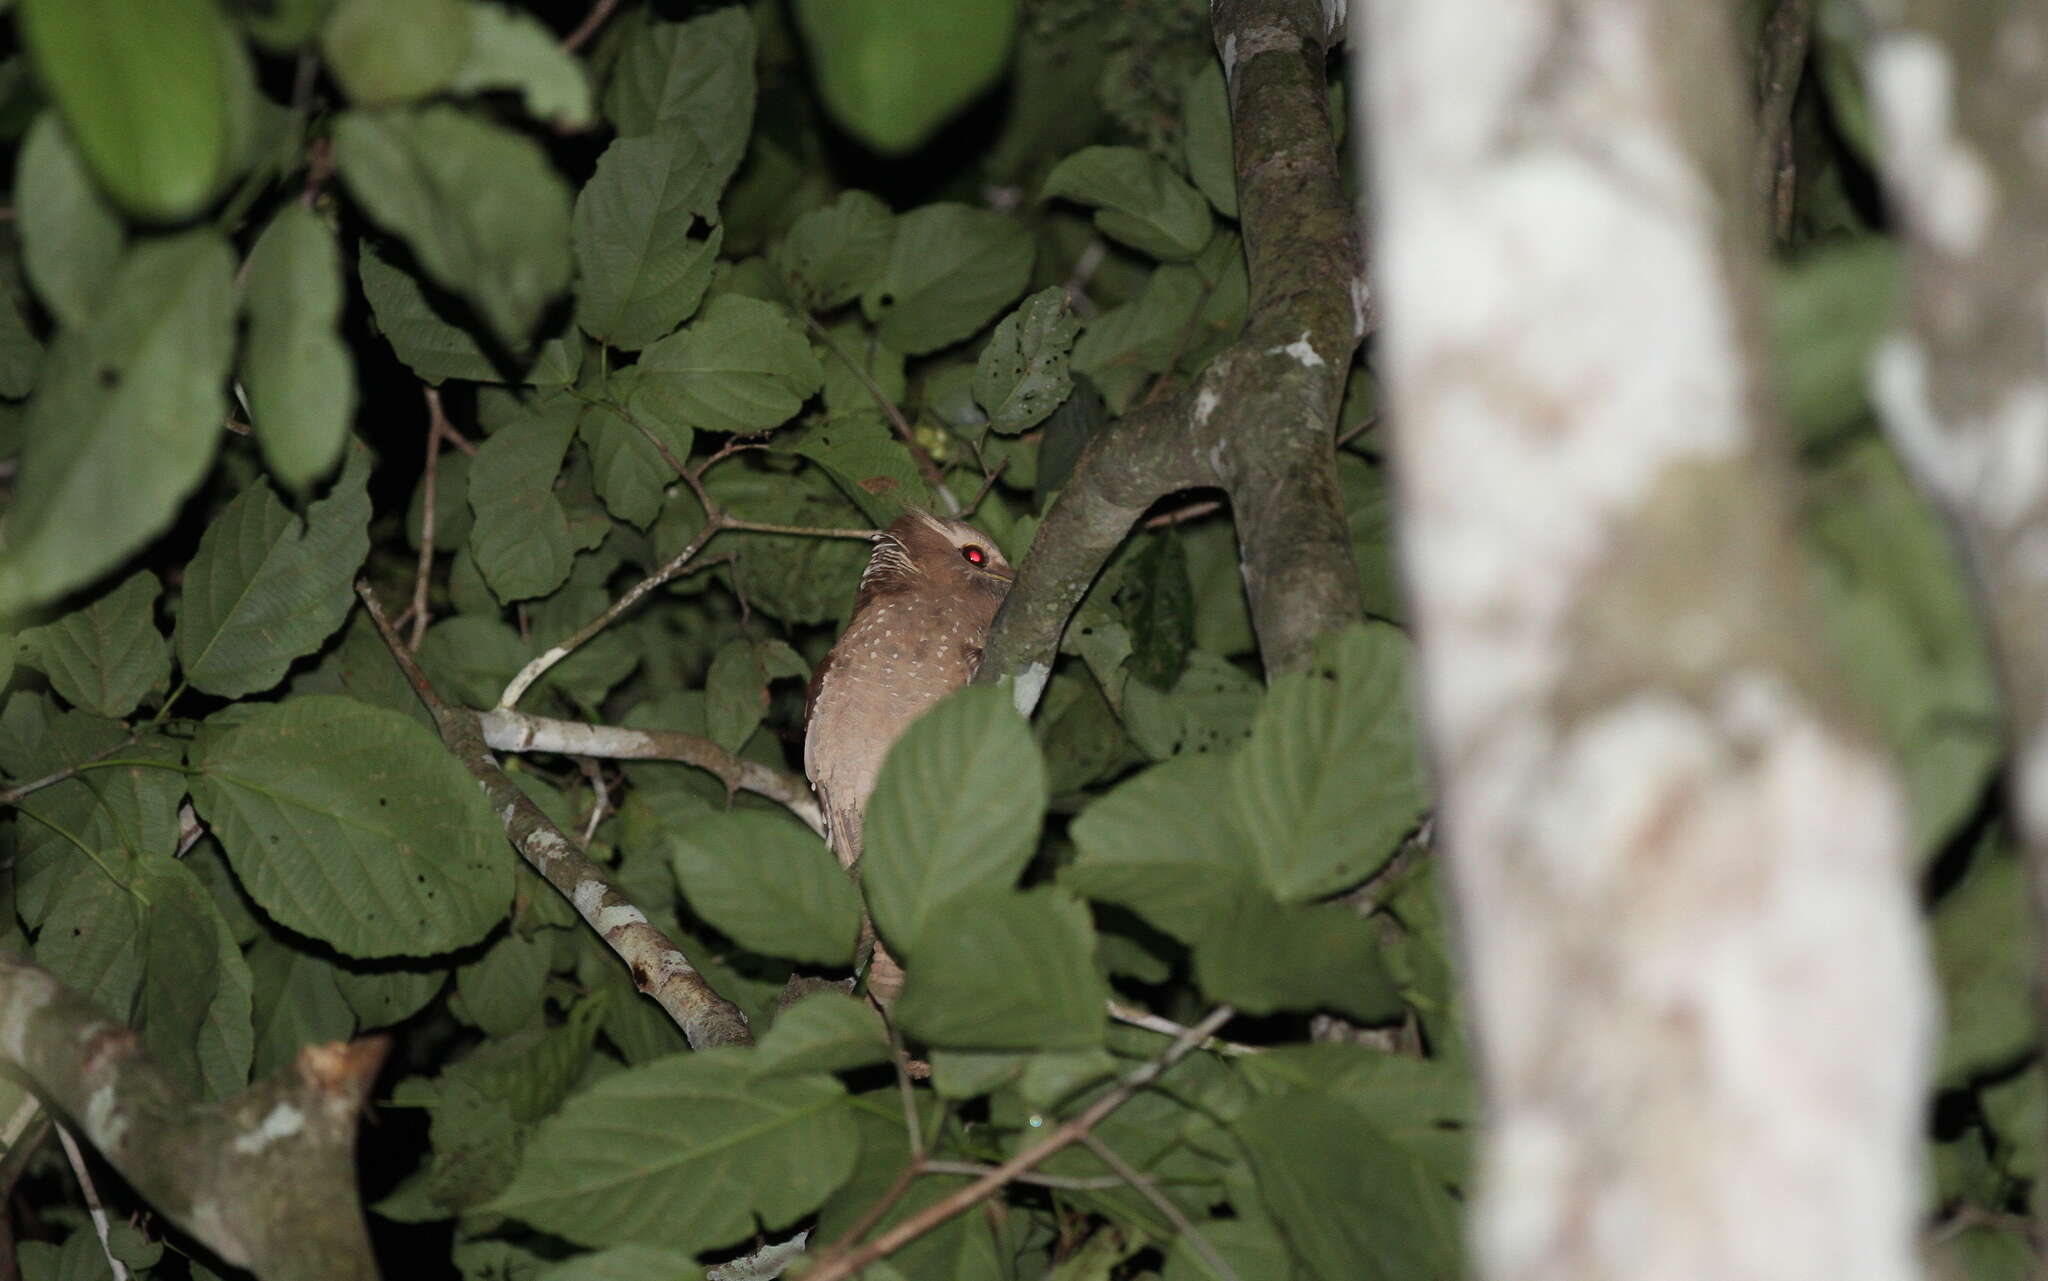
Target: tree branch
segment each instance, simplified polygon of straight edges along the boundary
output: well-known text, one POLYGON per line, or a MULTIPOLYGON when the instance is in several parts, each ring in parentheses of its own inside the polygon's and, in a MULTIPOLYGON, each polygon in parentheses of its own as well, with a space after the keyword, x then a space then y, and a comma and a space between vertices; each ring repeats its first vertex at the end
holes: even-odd
POLYGON ((400 668, 437 723, 443 743, 483 787, 512 844, 529 865, 562 894, 626 964, 637 988, 652 997, 681 1028, 693 1049, 753 1043, 744 1013, 716 993, 673 941, 649 923, 645 914, 617 889, 594 863, 538 809, 498 766, 485 741, 477 713, 443 702, 398 636, 366 583, 358 582, 357 592, 400 668))

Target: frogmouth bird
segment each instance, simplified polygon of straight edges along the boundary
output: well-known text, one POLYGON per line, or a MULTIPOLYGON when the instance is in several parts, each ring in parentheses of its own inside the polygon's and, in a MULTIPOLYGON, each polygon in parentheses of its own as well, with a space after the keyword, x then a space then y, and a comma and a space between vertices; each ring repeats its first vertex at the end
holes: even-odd
MULTIPOLYGON (((816 670, 806 697, 804 767, 825 815, 828 842, 844 867, 853 872, 861 856, 864 813, 886 753, 912 722, 950 692, 967 684, 978 670, 990 625, 1011 583, 1014 572, 992 541, 969 524, 912 510, 877 535, 848 625, 816 670)), ((879 944, 868 969, 869 991, 886 1005, 901 991, 902 970, 879 944)))

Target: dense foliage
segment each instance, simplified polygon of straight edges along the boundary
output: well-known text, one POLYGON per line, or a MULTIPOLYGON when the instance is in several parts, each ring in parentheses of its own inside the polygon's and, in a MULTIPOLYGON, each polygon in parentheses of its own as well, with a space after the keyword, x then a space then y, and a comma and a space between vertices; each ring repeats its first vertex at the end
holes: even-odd
MULTIPOLYGON (((1218 1005, 1239 1017, 986 1207, 946 1220, 866 1276, 1111 1278, 1456 1276, 1471 1099, 1445 922, 1433 882, 1368 349, 1340 413, 1338 464, 1367 613, 1305 672, 1264 680, 1228 516, 1194 493, 1159 508, 1094 584, 1030 722, 998 690, 970 689, 915 728, 892 758, 869 818, 865 897, 912 975, 896 1023, 929 1080, 899 1082, 890 1035, 866 1006, 823 992, 776 1012, 788 976, 847 972, 861 904, 823 845, 785 806, 677 761, 520 756, 515 781, 749 1018, 760 1045, 695 1053, 575 910, 520 861, 357 598, 358 579, 394 614, 442 699, 489 709, 523 667, 651 574, 667 581, 525 690, 523 712, 694 735, 776 772, 796 767, 804 681, 849 610, 868 547, 852 538, 904 509, 961 504, 1015 562, 1100 424, 1177 386, 1238 335, 1248 306, 1224 84, 1200 2, 912 4, 961 24, 947 39, 902 42, 898 4, 625 5, 586 40, 580 8, 467 0, 21 0, 0 82, 0 125, 14 144, 12 217, 0 248, 0 594, 0 824, 7 945, 139 1029, 147 1049, 198 1098, 226 1099, 310 1045, 388 1029, 396 1039, 364 1140, 365 1195, 388 1276, 679 1276, 810 1227, 816 1246, 887 1229, 1086 1111, 1218 1005)), ((1770 294, 1779 394, 1808 466, 1811 553, 1842 660, 1909 775, 1951 1018, 1936 1119, 1938 1193, 1982 1275, 2021 1275, 2025 1245, 1997 1225, 2024 1205, 2041 1156, 2021 875, 1989 799, 1997 716, 1975 628, 1941 536, 1873 430, 1859 380, 1892 285, 1839 14, 1829 14, 1792 122, 1798 184, 1770 294)), ((22 1275, 83 1278, 102 1265, 55 1144, 12 1128, 22 1275)), ((113 1242, 138 1275, 207 1274, 181 1226, 147 1218, 113 1242)), ((119 1212, 143 1208, 104 1168, 101 1191, 119 1212)))

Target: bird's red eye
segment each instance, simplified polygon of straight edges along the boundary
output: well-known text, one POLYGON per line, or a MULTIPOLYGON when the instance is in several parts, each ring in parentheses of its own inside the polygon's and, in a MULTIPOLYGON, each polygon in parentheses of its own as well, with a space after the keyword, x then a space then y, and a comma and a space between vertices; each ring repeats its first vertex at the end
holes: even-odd
POLYGON ((962 548, 962 555, 971 565, 980 566, 986 563, 987 557, 986 550, 979 545, 971 544, 962 548))

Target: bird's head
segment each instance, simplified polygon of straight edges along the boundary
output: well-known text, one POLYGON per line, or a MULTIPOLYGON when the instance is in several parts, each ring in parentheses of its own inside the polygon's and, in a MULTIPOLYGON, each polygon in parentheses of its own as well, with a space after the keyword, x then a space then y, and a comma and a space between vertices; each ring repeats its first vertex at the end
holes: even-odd
POLYGON ((863 595, 915 589, 980 591, 999 600, 1007 593, 1015 572, 992 540, 971 525, 911 508, 875 537, 876 546, 862 579, 863 595))

